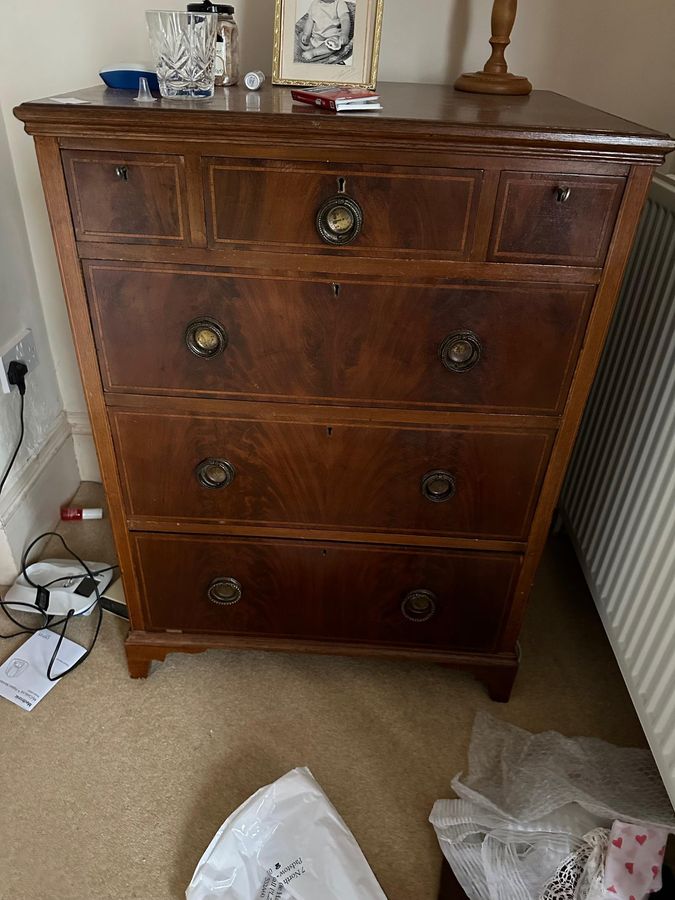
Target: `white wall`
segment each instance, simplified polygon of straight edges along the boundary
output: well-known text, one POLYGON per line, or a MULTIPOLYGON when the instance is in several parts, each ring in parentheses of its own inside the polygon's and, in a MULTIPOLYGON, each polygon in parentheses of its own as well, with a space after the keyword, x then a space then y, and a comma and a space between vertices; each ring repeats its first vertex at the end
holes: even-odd
MULTIPOLYGON (((40 362, 37 368, 28 374, 25 401, 25 438, 0 499, 0 584, 9 582, 16 573, 18 560, 27 537, 53 525, 58 519, 59 504, 69 498, 79 481, 78 468, 64 415, 33 266, 20 199, 10 155, 4 123, 0 118, 0 348, 10 342, 26 327, 33 331, 40 362)), ((10 395, 0 394, 0 473, 4 473, 19 436, 19 395, 15 389, 10 395)))
MULTIPOLYGON (((88 0, 33 0, 28 14, 21 4, 6 4, 0 34, 0 105, 6 124, 42 303, 60 387, 69 418, 82 433, 84 404, 31 142, 10 112, 18 102, 97 83, 97 70, 103 63, 148 57, 143 14, 148 0, 117 0, 113 3, 88 0)), ((675 134, 675 57, 671 45, 675 29, 675 4, 670 0, 542 0, 521 0, 512 42, 507 55, 512 71, 528 76, 536 88, 556 90, 629 119, 675 134)), ((488 56, 491 0, 425 0, 415 5, 406 0, 385 0, 380 79, 437 83, 452 82, 461 71, 480 69, 488 56)), ((243 0, 235 5, 241 30, 244 67, 271 70, 273 0, 243 0)), ((92 476, 92 455, 81 434, 75 439, 85 476, 92 476)), ((675 172, 675 159, 668 166, 675 172)))

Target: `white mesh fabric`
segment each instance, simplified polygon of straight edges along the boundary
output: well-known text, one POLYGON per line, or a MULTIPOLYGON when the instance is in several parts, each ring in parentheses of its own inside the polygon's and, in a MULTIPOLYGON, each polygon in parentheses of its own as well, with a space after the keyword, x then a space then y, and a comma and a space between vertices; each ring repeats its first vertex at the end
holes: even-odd
POLYGON ((650 752, 644 749, 620 748, 594 738, 567 738, 553 731, 534 735, 480 712, 476 717, 469 748, 469 776, 456 776, 451 785, 459 797, 470 800, 480 799, 481 805, 509 818, 523 822, 533 822, 572 803, 578 804, 591 813, 603 818, 675 828, 674 813, 650 752))
POLYGON ((554 732, 533 735, 481 713, 476 716, 469 752, 469 776, 457 775, 451 784, 460 799, 436 801, 430 817, 445 856, 470 900, 537 900, 565 857, 584 846, 583 836, 599 826, 608 828, 616 817, 626 822, 656 825, 675 832, 675 816, 649 751, 620 748, 592 738, 567 738, 554 732))

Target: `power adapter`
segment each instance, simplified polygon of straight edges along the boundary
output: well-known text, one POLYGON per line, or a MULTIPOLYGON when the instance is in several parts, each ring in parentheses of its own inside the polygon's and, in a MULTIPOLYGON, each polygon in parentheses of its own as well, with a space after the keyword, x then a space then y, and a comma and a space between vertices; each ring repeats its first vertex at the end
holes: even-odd
POLYGON ((28 368, 26 364, 20 361, 12 360, 9 364, 7 371, 8 384, 17 386, 20 394, 20 436, 11 458, 0 480, 0 493, 2 493, 10 472, 15 462, 25 434, 24 412, 25 394, 26 390, 25 377, 28 372, 28 368))
POLYGON ((16 360, 12 360, 9 365, 7 371, 8 384, 17 386, 20 394, 23 396, 26 390, 25 377, 28 372, 28 368, 25 363, 16 360))

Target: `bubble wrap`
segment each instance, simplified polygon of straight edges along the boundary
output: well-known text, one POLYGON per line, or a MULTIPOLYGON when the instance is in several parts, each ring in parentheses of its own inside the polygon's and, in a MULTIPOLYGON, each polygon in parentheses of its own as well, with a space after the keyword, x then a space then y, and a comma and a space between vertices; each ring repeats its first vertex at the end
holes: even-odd
POLYGON ((430 817, 445 855, 470 900, 536 900, 564 858, 583 847, 583 835, 597 827, 609 828, 614 820, 660 826, 675 832, 675 816, 649 750, 619 748, 594 738, 567 738, 553 731, 535 735, 481 713, 477 714, 469 747, 469 775, 456 775, 451 784, 459 800, 437 800, 430 817))

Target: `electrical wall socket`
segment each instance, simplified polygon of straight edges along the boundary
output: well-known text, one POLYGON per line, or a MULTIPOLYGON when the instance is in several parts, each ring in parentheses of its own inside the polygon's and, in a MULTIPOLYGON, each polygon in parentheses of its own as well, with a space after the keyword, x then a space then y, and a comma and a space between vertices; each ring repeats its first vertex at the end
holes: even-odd
POLYGON ((0 355, 0 386, 1 392, 6 394, 16 387, 8 383, 7 371, 10 363, 14 360, 24 362, 28 369, 28 373, 32 373, 39 363, 33 335, 31 329, 26 329, 10 344, 6 346, 0 355))

